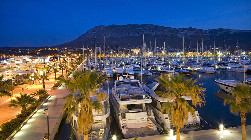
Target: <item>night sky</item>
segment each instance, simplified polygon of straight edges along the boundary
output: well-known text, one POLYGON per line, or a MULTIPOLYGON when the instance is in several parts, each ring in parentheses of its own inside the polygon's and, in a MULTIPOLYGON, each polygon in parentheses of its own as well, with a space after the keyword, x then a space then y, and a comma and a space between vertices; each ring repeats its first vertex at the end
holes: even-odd
POLYGON ((83 34, 89 29, 98 25, 107 25, 116 24, 120 25, 127 24, 153 24, 176 28, 183 27, 191 27, 205 29, 224 28, 251 30, 251 0, 178 0, 178 2, 175 0, 87 0, 5 0, 0 0, 0 47, 30 47, 49 46, 61 44, 72 40, 83 34))

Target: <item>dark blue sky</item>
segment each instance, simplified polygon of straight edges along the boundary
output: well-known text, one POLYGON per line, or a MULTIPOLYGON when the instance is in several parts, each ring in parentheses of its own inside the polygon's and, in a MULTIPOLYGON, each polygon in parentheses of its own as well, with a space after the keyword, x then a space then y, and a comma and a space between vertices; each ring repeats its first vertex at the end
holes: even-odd
POLYGON ((218 28, 251 29, 251 0, 178 0, 178 2, 175 0, 0 0, 0 47, 17 47, 50 46, 64 43, 73 40, 91 28, 98 25, 125 24, 153 24, 171 27, 192 27, 206 29, 218 28))

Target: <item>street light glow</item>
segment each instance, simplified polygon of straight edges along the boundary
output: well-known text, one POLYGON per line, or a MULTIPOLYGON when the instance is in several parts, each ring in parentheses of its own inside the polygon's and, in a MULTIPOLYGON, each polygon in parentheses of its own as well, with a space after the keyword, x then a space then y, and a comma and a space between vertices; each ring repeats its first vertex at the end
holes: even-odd
POLYGON ((220 133, 221 131, 223 134, 224 127, 223 123, 222 125, 221 123, 219 126, 220 133))
POLYGON ((26 124, 22 127, 22 131, 24 129, 26 129, 30 127, 30 124, 26 124))
POLYGON ((174 136, 173 135, 173 129, 170 129, 169 134, 170 137, 174 136))
POLYGON ((33 117, 37 117, 39 115, 37 113, 33 115, 33 117))

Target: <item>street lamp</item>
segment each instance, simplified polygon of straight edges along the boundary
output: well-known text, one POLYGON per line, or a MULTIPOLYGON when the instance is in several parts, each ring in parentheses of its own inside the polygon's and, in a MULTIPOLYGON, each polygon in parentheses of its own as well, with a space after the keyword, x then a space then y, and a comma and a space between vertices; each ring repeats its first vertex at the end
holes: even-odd
POLYGON ((219 126, 219 130, 222 134, 223 133, 224 127, 223 123, 222 125, 221 123, 219 126))
POLYGON ((49 136, 50 138, 49 127, 49 112, 48 108, 44 109, 45 112, 47 117, 47 121, 48 133, 47 131, 48 136, 48 140, 50 140, 49 136))
POLYGON ((173 129, 170 129, 169 134, 170 137, 173 137, 174 132, 173 129))

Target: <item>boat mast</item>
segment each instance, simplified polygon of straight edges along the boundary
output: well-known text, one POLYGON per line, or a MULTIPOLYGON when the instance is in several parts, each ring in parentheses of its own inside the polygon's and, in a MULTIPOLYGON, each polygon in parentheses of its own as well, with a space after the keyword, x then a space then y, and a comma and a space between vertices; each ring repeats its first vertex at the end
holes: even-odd
POLYGON ((203 37, 202 40, 202 57, 204 52, 203 51, 203 37))
POLYGON ((143 78, 142 69, 142 58, 144 46, 144 33, 143 36, 143 41, 141 55, 141 84, 142 82, 142 76, 143 78))
POLYGON ((85 56, 84 51, 85 49, 83 44, 83 58, 82 67, 82 71, 84 70, 84 66, 85 56))
POLYGON ((95 57, 95 69, 97 65, 97 56, 96 49, 97 51, 96 44, 96 37, 95 35, 94 41, 94 45, 95 57))
POLYGON ((197 41, 197 64, 199 62, 199 58, 198 47, 198 39, 197 41))
POLYGON ((155 44, 154 53, 156 53, 156 37, 155 40, 155 44))
POLYGON ((106 40, 105 35, 104 37, 104 54, 103 59, 104 57, 103 62, 105 68, 106 62, 106 51, 105 53, 106 40))
POLYGON ((215 57, 216 59, 215 52, 215 38, 214 41, 214 66, 215 64, 215 57))
POLYGON ((164 42, 163 54, 165 57, 165 42, 164 42))
POLYGON ((237 50, 236 55, 239 55, 239 49, 238 51, 239 47, 239 44, 237 39, 237 47, 236 45, 237 50))
POLYGON ((146 64, 146 44, 144 40, 144 35, 143 38, 143 50, 144 62, 143 64, 145 65, 143 65, 145 68, 146 64))
POLYGON ((151 52, 152 51, 151 42, 150 40, 150 46, 149 51, 151 52))
POLYGON ((100 55, 99 59, 101 62, 101 54, 102 56, 101 48, 101 44, 99 48, 98 46, 98 50, 100 55))
POLYGON ((184 35, 183 38, 183 58, 185 56, 184 43, 184 35))

